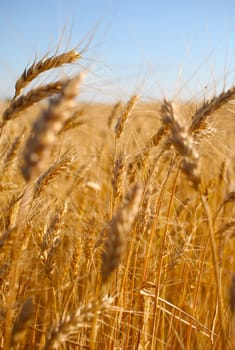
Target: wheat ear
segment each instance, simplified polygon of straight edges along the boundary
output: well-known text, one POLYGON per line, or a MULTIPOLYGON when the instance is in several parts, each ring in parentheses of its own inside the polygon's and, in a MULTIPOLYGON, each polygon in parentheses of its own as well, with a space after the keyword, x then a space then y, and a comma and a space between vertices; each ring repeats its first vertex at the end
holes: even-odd
POLYGON ((13 99, 15 99, 28 84, 34 79, 42 73, 51 69, 60 67, 65 64, 73 63, 81 57, 81 54, 79 53, 75 50, 71 50, 69 51, 59 55, 41 59, 37 63, 35 62, 27 69, 25 69, 23 73, 19 79, 17 81, 15 85, 15 94, 13 99))
POLYGON ((120 263, 122 254, 126 246, 127 240, 127 236, 131 229, 137 215, 140 201, 142 193, 142 189, 139 185, 135 185, 128 193, 125 199, 124 204, 121 208, 119 208, 114 216, 107 226, 104 230, 108 233, 104 244, 104 248, 102 256, 102 264, 101 269, 102 279, 104 283, 108 278, 112 272, 118 265, 120 263))
POLYGON ((223 91, 219 96, 215 96, 212 100, 205 102, 196 112, 193 116, 191 125, 189 131, 193 134, 201 133, 201 131, 205 129, 205 124, 207 117, 222 107, 231 100, 235 98, 235 87, 233 87, 226 91, 223 91))
POLYGON ((126 107, 123 112, 122 114, 117 121, 115 128, 115 135, 116 139, 119 139, 123 131, 124 127, 125 124, 127 119, 132 111, 138 99, 138 97, 137 95, 133 95, 128 101, 126 107))
POLYGON ((71 335, 78 332, 80 328, 84 328, 89 327, 94 317, 96 317, 108 310, 112 307, 113 298, 109 297, 104 297, 100 300, 91 302, 87 305, 81 306, 78 309, 75 313, 70 315, 65 318, 59 323, 53 329, 49 334, 46 341, 45 350, 58 349, 60 345, 64 343, 68 340, 71 335))
POLYGON ((84 124, 85 122, 85 120, 80 117, 84 115, 84 110, 81 109, 74 112, 71 117, 70 117, 64 121, 62 128, 59 132, 58 134, 60 135, 70 130, 80 126, 84 124))
POLYGON ((46 98, 58 93, 61 92, 62 88, 64 87, 65 83, 64 81, 57 81, 57 82, 41 86, 35 89, 30 90, 27 94, 23 95, 12 101, 9 107, 4 111, 3 116, 3 123, 4 123, 15 118, 21 113, 31 106, 46 98))
POLYGON ((182 157, 181 164, 181 169, 192 183, 197 188, 200 182, 200 178, 198 173, 199 157, 198 153, 193 142, 193 140, 190 134, 183 125, 181 125, 174 115, 174 111, 172 105, 169 101, 164 100, 161 110, 162 120, 163 124, 170 130, 169 142, 173 145, 178 154, 182 157))
POLYGON ((31 132, 31 135, 27 141, 24 152, 24 162, 22 168, 22 173, 26 181, 30 180, 32 176, 36 176, 41 172, 43 164, 49 155, 51 146, 53 145, 57 137, 57 135, 63 126, 64 121, 68 118, 70 112, 70 108, 74 106, 76 97, 78 92, 77 90, 83 76, 82 74, 65 83, 58 98, 50 102, 48 109, 43 112, 36 121, 31 132))
POLYGON ((122 105, 121 101, 120 101, 116 103, 113 107, 108 118, 108 127, 111 128, 112 123, 118 111, 121 107, 122 105))

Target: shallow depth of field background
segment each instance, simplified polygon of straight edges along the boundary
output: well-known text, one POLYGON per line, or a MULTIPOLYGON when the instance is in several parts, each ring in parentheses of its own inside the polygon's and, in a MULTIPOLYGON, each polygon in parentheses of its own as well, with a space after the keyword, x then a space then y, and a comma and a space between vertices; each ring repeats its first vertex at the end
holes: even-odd
POLYGON ((91 100, 114 101, 138 90, 144 98, 160 97, 201 98, 206 94, 211 96, 225 85, 230 86, 234 78, 234 52, 235 48, 234 39, 235 27, 233 18, 234 6, 233 1, 193 1, 189 2, 182 0, 176 2, 168 1, 163 2, 150 0, 144 3, 131 0, 126 1, 106 0, 92 1, 62 0, 42 1, 38 2, 25 0, 20 2, 12 0, 0 3, 0 32, 1 36, 0 69, 1 80, 0 87, 0 95, 7 98, 12 96, 14 83, 24 69, 26 65, 56 47, 63 48, 77 46, 81 48, 87 47, 82 64, 90 69, 91 75, 82 92, 91 100))

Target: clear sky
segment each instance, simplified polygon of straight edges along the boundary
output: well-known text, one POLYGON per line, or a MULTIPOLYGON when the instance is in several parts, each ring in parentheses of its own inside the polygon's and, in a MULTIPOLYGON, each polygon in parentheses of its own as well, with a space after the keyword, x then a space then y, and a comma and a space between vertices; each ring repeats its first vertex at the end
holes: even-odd
POLYGON ((82 61, 75 66, 75 70, 81 69, 81 65, 89 68, 90 73, 83 89, 92 100, 101 99, 116 100, 134 92, 146 96, 171 97, 175 96, 200 97, 202 93, 213 94, 224 86, 228 87, 234 82, 235 72, 235 2, 231 0, 191 0, 144 0, 36 0, 0 0, 0 97, 11 97, 14 90, 14 83, 26 66, 33 62, 34 58, 43 56, 48 50, 52 54, 60 41, 60 51, 77 46, 82 49, 88 44, 82 61))

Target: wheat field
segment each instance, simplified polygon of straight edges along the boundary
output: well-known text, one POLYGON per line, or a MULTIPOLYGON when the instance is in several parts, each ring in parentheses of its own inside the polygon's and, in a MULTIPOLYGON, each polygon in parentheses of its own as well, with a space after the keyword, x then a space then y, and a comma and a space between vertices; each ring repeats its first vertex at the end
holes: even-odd
POLYGON ((126 100, 110 104, 81 102, 78 96, 87 72, 80 71, 72 77, 37 85, 31 85, 38 76, 82 59, 82 55, 74 49, 59 55, 47 56, 27 67, 15 84, 15 94, 9 102, 0 104, 1 119, 0 126, 1 177, 0 190, 1 203, 0 232, 0 349, 117 349, 202 349, 235 349, 235 219, 234 114, 235 87, 231 88, 208 100, 181 102, 165 100, 146 103, 137 95, 127 96, 126 100))

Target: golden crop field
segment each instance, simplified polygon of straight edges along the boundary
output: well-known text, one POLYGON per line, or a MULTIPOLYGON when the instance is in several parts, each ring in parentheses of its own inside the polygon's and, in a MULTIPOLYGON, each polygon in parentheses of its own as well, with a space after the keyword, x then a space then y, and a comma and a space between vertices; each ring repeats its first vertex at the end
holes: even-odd
POLYGON ((25 70, 15 84, 15 94, 9 102, 0 104, 1 117, 0 130, 1 171, 0 194, 1 202, 0 237, 0 349, 88 349, 92 350, 131 349, 145 350, 164 349, 235 349, 235 207, 235 168, 234 164, 235 134, 234 106, 235 88, 229 89, 209 100, 181 102, 165 100, 146 103, 137 95, 127 96, 125 101, 118 101, 113 105, 83 102, 79 98, 79 91, 86 77, 83 71, 70 78, 32 86, 36 78, 46 72, 83 59, 76 50, 38 60, 25 70))

